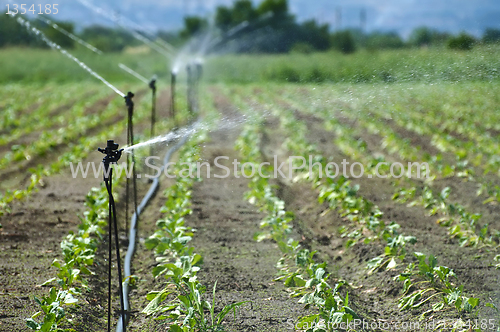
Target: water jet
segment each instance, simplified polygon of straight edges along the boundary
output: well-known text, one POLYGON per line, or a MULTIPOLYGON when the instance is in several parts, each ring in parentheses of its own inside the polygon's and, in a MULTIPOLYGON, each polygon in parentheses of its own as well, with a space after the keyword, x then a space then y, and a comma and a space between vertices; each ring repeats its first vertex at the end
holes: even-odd
POLYGON ((103 176, 109 199, 108 211, 108 332, 111 332, 111 298, 112 284, 111 280, 112 274, 112 241, 113 227, 114 229, 115 243, 117 263, 118 273, 118 280, 120 292, 121 317, 122 317, 125 332, 125 325, 124 304, 122 278, 121 264, 119 244, 117 219, 116 214, 116 207, 112 191, 112 169, 111 164, 116 164, 121 157, 123 149, 118 150, 119 145, 112 140, 108 140, 106 148, 98 148, 98 151, 106 155, 103 159, 104 169, 103 176))

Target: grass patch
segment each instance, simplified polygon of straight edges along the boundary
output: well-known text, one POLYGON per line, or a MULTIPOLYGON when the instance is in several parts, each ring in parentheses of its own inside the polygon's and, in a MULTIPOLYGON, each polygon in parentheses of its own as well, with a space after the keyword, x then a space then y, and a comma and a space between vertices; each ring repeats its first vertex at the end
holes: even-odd
POLYGON ((354 83, 373 82, 397 82, 478 81, 491 81, 499 79, 500 65, 499 57, 500 49, 499 45, 478 47, 468 52, 438 48, 406 49, 378 51, 363 50, 354 54, 346 55, 339 52, 329 52, 309 54, 265 55, 229 55, 214 57, 209 61, 205 71, 207 80, 213 82, 246 83, 264 81, 291 82, 297 83, 340 82, 354 83))

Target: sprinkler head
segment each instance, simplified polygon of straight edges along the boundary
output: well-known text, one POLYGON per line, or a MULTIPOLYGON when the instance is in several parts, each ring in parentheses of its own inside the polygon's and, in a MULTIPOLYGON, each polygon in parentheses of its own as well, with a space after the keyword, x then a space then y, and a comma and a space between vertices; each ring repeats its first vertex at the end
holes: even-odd
POLYGON ((114 143, 114 140, 108 140, 107 143, 107 147, 105 148, 111 150, 109 151, 117 150, 119 146, 119 144, 118 143, 114 143))
POLYGON ((103 164, 108 165, 112 163, 117 163, 120 158, 124 149, 122 149, 118 150, 119 144, 115 143, 114 140, 109 140, 108 139, 106 148, 102 149, 103 148, 98 148, 98 151, 106 155, 103 159, 103 164))
POLYGON ((129 91, 125 97, 124 96, 126 103, 126 105, 129 107, 133 106, 133 102, 132 99, 134 96, 134 94, 133 93, 129 91))
POLYGON ((156 90, 156 77, 153 77, 149 83, 149 86, 152 90, 156 90))

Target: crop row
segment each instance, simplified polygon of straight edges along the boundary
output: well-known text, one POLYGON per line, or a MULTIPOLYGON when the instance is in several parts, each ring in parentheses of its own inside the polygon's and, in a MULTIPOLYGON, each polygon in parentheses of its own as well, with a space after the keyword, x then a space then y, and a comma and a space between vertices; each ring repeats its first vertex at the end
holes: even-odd
MULTIPOLYGON (((426 184, 423 189, 418 191, 421 196, 418 201, 423 202, 441 195, 443 203, 448 205, 448 211, 442 210, 443 216, 452 216, 444 222, 439 222, 443 226, 449 227, 450 236, 459 238, 461 245, 473 245, 482 244, 493 245, 498 237, 498 231, 490 230, 486 224, 480 226, 480 214, 467 212, 461 204, 446 201, 449 195, 449 187, 444 190, 445 195, 434 194, 431 187, 432 181, 436 176, 447 177, 454 173, 460 177, 470 177, 474 172, 463 163, 458 163, 457 167, 445 164, 440 156, 432 156, 423 154, 423 159, 429 166, 429 170, 422 166, 421 175, 434 174, 430 178, 425 180, 426 184)), ((342 123, 337 119, 331 117, 331 111, 325 106, 320 104, 315 110, 314 115, 319 116, 325 121, 325 128, 336 132, 336 144, 345 155, 350 155, 368 165, 374 165, 385 160, 381 156, 374 157, 367 154, 368 150, 367 145, 361 138, 356 138, 355 130, 342 123)), ((419 159, 420 147, 413 147, 408 140, 403 139, 387 125, 375 119, 369 120, 361 115, 354 118, 349 114, 348 118, 355 120, 357 125, 371 133, 379 135, 383 137, 381 141, 382 148, 390 154, 397 154, 403 161, 408 160, 413 161, 419 159)), ((395 179, 400 187, 394 194, 395 199, 405 194, 417 192, 414 182, 404 176, 400 180, 395 179)), ((432 209, 431 214, 437 213, 433 209, 436 205, 422 204, 426 208, 432 209)), ((296 100, 292 100, 294 106, 304 109, 304 105, 299 105, 296 100)), ((417 182, 417 186, 422 186, 421 182, 417 182)), ((490 200, 496 199, 490 195, 490 200)), ((383 174, 389 177, 391 174, 383 174)), ((379 169, 384 171, 383 167, 379 169)))
MULTIPOLYGON (((146 297, 150 302, 142 312, 158 320, 167 322, 169 331, 217 331, 222 329, 222 323, 227 314, 247 302, 239 302, 226 305, 217 313, 215 312, 216 302, 216 282, 211 291, 211 304, 207 299, 207 287, 200 283, 196 275, 199 270, 203 260, 201 255, 195 253, 195 249, 188 245, 196 231, 185 225, 185 217, 192 213, 191 204, 192 188, 195 182, 202 179, 177 175, 176 182, 165 191, 165 203, 160 211, 164 214, 162 218, 156 222, 157 230, 145 242, 146 248, 155 252, 157 264, 151 272, 156 279, 162 275, 165 279, 162 290, 150 292, 146 297)), ((206 140, 206 131, 209 125, 200 125, 201 130, 181 149, 178 161, 169 173, 179 175, 188 168, 195 174, 200 156, 199 145, 206 140)), ((203 120, 206 124, 213 120, 214 114, 207 114, 203 120)))
MULTIPOLYGON (((51 264, 58 269, 57 277, 48 280, 42 285, 47 286, 55 283, 58 285, 50 288, 49 295, 35 299, 42 309, 27 320, 28 327, 35 330, 55 332, 64 331, 72 331, 72 329, 63 330, 59 327, 67 316, 66 307, 71 306, 78 306, 78 297, 82 296, 82 292, 89 289, 88 283, 84 276, 94 274, 91 270, 99 243, 105 231, 108 202, 107 192, 104 186, 99 189, 93 188, 86 198, 86 205, 88 209, 85 213, 77 233, 72 232, 62 241, 61 246, 63 250, 64 262, 57 259, 51 264)), ((91 151, 111 137, 119 136, 125 131, 126 123, 125 118, 114 123, 110 123, 109 127, 91 137, 81 136, 77 142, 67 144, 71 148, 59 157, 57 161, 46 166, 39 165, 36 169, 32 169, 31 184, 25 189, 8 192, 3 196, 1 202, 5 212, 8 208, 8 203, 14 199, 20 199, 30 194, 39 185, 43 183, 42 178, 59 172, 71 162, 77 163, 87 156, 91 151)), ((147 101, 139 106, 136 99, 136 111, 134 119, 138 124, 149 117, 150 102, 148 98, 147 101)), ((124 112, 123 99, 111 101, 103 113, 106 118, 124 112)), ((100 99, 98 95, 90 100, 77 103, 73 109, 74 117, 83 112, 89 104, 100 99)), ((172 128, 173 122, 164 120, 158 122, 158 127, 165 130, 172 128)), ((178 115, 182 122, 187 121, 187 112, 181 111, 178 115)), ((114 181, 115 187, 119 188, 121 174, 114 174, 116 179, 114 181)), ((66 319, 67 323, 73 324, 72 319, 66 319)), ((103 116, 97 117, 100 121, 104 120, 103 116)))
POLYGON ((0 107, 2 110, 2 116, 0 119, 0 131, 3 135, 10 132, 15 129, 22 127, 27 123, 31 123, 33 119, 46 112, 47 108, 58 104, 60 100, 68 100, 74 95, 79 96, 88 89, 84 84, 73 84, 61 87, 57 87, 53 85, 49 85, 42 88, 38 86, 31 86, 11 84, 2 87, 0 94, 0 107))
MULTIPOLYGON (((97 249, 107 226, 108 194, 105 186, 101 184, 101 188, 93 188, 86 197, 87 210, 85 211, 77 232, 71 232, 61 243, 63 255, 63 260, 55 259, 52 266, 58 269, 57 276, 46 281, 43 286, 54 284, 58 285, 51 287, 48 295, 41 298, 34 297, 41 310, 27 320, 27 326, 34 330, 51 332, 68 331, 73 329, 62 329, 57 326, 62 324, 67 315, 66 306, 78 306, 78 297, 82 296, 83 292, 89 289, 88 283, 85 277, 93 274, 92 269, 97 249)), ((121 121, 106 129, 94 136, 88 137, 81 137, 78 142, 71 144, 71 150, 65 153, 55 162, 47 166, 41 166, 32 170, 31 183, 26 189, 6 193, 2 198, 3 207, 7 208, 7 204, 14 199, 20 199, 30 194, 42 181, 42 177, 58 173, 63 167, 67 167, 69 162, 77 162, 84 158, 97 147, 111 137, 120 135, 125 129, 125 121, 121 121)), ((119 99, 120 103, 115 101, 108 105, 108 112, 115 111, 123 108, 123 101, 119 99)), ((140 111, 136 115, 136 120, 141 121, 148 116, 147 112, 140 111)), ((114 183, 118 187, 120 183, 120 178, 115 176, 114 183)), ((70 319, 66 319, 69 324, 74 322, 70 319)))
MULTIPOLYGON (((250 191, 245 195, 246 199, 268 215, 260 223, 261 232, 255 234, 255 240, 259 241, 270 239, 276 242, 282 253, 282 257, 278 262, 279 275, 277 280, 282 280, 285 286, 291 290, 290 297, 300 297, 299 303, 304 304, 306 308, 313 307, 317 309, 317 313, 304 316, 299 319, 298 324, 304 326, 315 326, 313 331, 323 331, 326 326, 335 326, 343 322, 347 323, 360 317, 349 306, 349 297, 348 292, 343 295, 341 291, 347 283, 339 280, 332 288, 328 280, 330 276, 326 262, 317 263, 314 258, 315 253, 305 248, 301 248, 300 244, 290 236, 292 229, 293 213, 286 211, 284 201, 278 198, 274 192, 274 187, 267 178, 257 176, 253 176, 249 184, 250 191)), ((264 160, 261 151, 261 122, 246 125, 236 142, 235 149, 239 151, 242 157, 242 162, 253 164, 255 168, 264 160)), ((266 166, 265 172, 273 172, 272 166, 266 166)))
POLYGON ((67 307, 78 305, 78 297, 82 296, 83 292, 88 290, 88 283, 84 276, 93 275, 92 268, 99 243, 105 233, 106 221, 108 209, 108 192, 102 184, 100 188, 94 188, 87 194, 85 204, 87 208, 82 218, 77 232, 71 232, 61 243, 61 248, 64 256, 63 261, 55 259, 51 265, 58 269, 57 276, 46 281, 43 286, 50 285, 54 283, 58 286, 52 286, 47 296, 40 298, 34 297, 41 310, 25 321, 30 329, 45 332, 54 332, 73 331, 73 329, 63 329, 58 326, 64 323, 65 318, 68 323, 72 323, 71 318, 67 318, 67 307))
MULTIPOLYGON (((0 215, 9 211, 9 204, 14 200, 19 200, 28 196, 41 185, 43 185, 43 178, 55 174, 68 167, 70 163, 78 163, 88 156, 90 152, 95 151, 95 147, 101 145, 110 137, 114 137, 120 135, 125 129, 126 121, 123 119, 111 124, 94 135, 89 136, 85 136, 84 133, 78 135, 71 141, 67 136, 65 140, 68 150, 60 155, 57 160, 47 165, 40 165, 29 169, 31 175, 29 184, 24 189, 8 190, 0 196, 0 215)), ((114 114, 119 114, 124 112, 123 100, 118 99, 112 101, 106 108, 106 113, 108 117, 114 114)), ((135 116, 135 120, 140 122, 148 117, 147 111, 138 111, 135 116)), ((96 129, 100 127, 96 122, 94 126, 96 129)), ((53 140, 59 140, 56 135, 53 140)))
MULTIPOLYGON (((219 330, 226 315, 246 302, 233 303, 224 307, 219 313, 215 314, 216 282, 212 290, 212 303, 206 300, 207 287, 200 283, 196 275, 199 270, 203 260, 201 255, 195 253, 195 249, 188 245, 194 234, 194 230, 186 226, 184 217, 193 212, 190 208, 191 202, 192 186, 197 179, 186 177, 178 177, 178 181, 165 191, 166 200, 161 210, 165 217, 157 221, 157 231, 146 240, 145 244, 146 248, 155 251, 157 264, 153 269, 152 273, 155 278, 165 276, 164 287, 161 291, 152 291, 147 296, 149 303, 142 312, 149 316, 154 315, 156 320, 164 320, 168 322, 169 330, 173 332, 182 331, 215 331, 219 330)), ((177 175, 188 166, 191 170, 196 170, 199 153, 199 149, 196 145, 197 140, 193 140, 181 150, 179 160, 173 172, 177 175)))
MULTIPOLYGON (((350 186, 348 181, 342 177, 335 182, 329 178, 325 180, 327 184, 322 184, 317 174, 304 173, 297 178, 306 178, 312 181, 319 190, 319 201, 325 200, 329 202, 330 207, 338 210, 342 216, 357 223, 355 229, 348 232, 345 228, 340 231, 352 239, 347 242, 349 246, 356 240, 360 240, 363 236, 365 242, 376 239, 385 240, 387 244, 383 254, 371 260, 368 265, 371 273, 383 267, 387 269, 394 269, 398 266, 396 259, 403 261, 406 254, 406 244, 416 242, 415 238, 411 236, 405 236, 399 233, 399 225, 392 223, 386 226, 381 219, 382 214, 374 204, 356 194, 357 186, 350 186), (373 234, 372 238, 366 236, 367 232, 373 234)), ((435 263, 435 259, 431 256, 433 262, 427 270, 428 274, 436 273, 432 280, 433 282, 437 280, 431 287, 435 294, 432 298, 444 292, 447 296, 442 296, 442 300, 430 310, 441 310, 445 306, 455 306, 459 310, 471 311, 478 303, 478 299, 465 297, 462 291, 462 286, 454 286, 448 281, 454 275, 452 270, 444 267, 438 267, 435 263), (440 273, 443 268, 448 273, 440 273)), ((305 156, 317 153, 314 147, 308 144, 305 139, 306 128, 304 124, 296 121, 292 112, 277 108, 275 115, 280 117, 280 121, 288 136, 282 145, 296 156, 305 156)), ((424 293, 406 294, 409 288, 404 288, 402 297, 400 299, 400 309, 416 308, 428 301, 414 303, 415 298, 419 298, 424 293), (412 301, 410 305, 406 305, 408 301, 412 301)), ((317 154, 313 161, 323 163, 323 170, 328 160, 317 154)), ((273 109, 273 105, 264 105, 265 109, 273 109)), ((414 253, 418 257, 423 257, 422 253, 414 253)), ((425 276, 425 273, 418 276, 425 276)), ((424 267, 422 262, 422 272, 424 267)))
MULTIPOLYGON (((78 117, 85 116, 85 111, 97 101, 109 95, 103 91, 97 92, 82 88, 76 91, 70 95, 54 93, 52 99, 43 103, 35 110, 26 115, 26 119, 20 119, 19 124, 4 134, 0 136, 0 145, 5 145, 10 143, 14 143, 18 139, 37 131, 45 131, 70 124, 78 117), (62 112, 57 112, 60 107, 62 112)), ((16 144, 11 147, 11 151, 15 152, 23 144, 16 144)))

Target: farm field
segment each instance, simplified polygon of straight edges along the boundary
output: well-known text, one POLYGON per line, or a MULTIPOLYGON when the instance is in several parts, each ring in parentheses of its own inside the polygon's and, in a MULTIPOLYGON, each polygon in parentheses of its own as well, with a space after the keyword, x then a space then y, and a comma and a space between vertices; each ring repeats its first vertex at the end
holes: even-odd
MULTIPOLYGON (((445 53, 434 67, 419 67, 442 52, 434 50, 417 50, 400 55, 414 58, 413 68, 389 65, 399 56, 391 51, 381 54, 369 68, 355 69, 367 54, 333 57, 334 53, 315 54, 318 66, 306 65, 301 55, 290 55, 286 66, 278 66, 285 56, 226 56, 209 60, 199 87, 198 115, 188 113, 187 88, 181 75, 175 99, 180 132, 198 117, 192 135, 134 150, 139 174, 146 174, 145 158, 153 153, 162 157, 184 138, 186 142, 172 156, 171 174, 181 175, 183 165, 191 165, 200 178, 159 176, 159 190, 139 217, 138 240, 130 277, 123 281, 131 285, 129 331, 329 331, 317 325, 320 320, 331 326, 361 320, 367 325, 355 326, 354 331, 426 330, 497 331, 500 325, 499 252, 500 233, 499 122, 500 95, 498 50, 490 47, 465 54, 445 53), (219 163, 233 171, 233 159, 246 164, 246 172, 217 179, 224 171, 214 163, 221 156, 219 163), (336 178, 324 176, 327 164, 334 162, 341 167, 336 178), (397 170, 410 162, 423 164, 404 175, 397 170), (329 68, 329 55, 334 58, 331 65, 353 70, 338 74, 329 68), (355 165, 347 176, 342 176, 342 161, 355 165), (255 172, 263 162, 263 173, 277 175, 266 178, 255 172), (267 64, 247 75, 256 61, 267 64), (463 69, 464 62, 476 69, 463 69), (358 176, 362 164, 365 175, 358 176)), ((69 163, 101 162, 102 154, 96 151, 112 138, 123 147, 127 141, 127 116, 124 100, 92 81, 80 81, 63 72, 55 81, 29 83, 31 76, 2 86, 0 102, 0 196, 0 331, 44 330, 71 329, 78 331, 104 331, 107 326, 107 196, 101 175, 73 178, 69 163)), ((150 139, 150 92, 148 87, 110 73, 120 91, 134 91, 136 143, 150 139)), ((166 75, 159 75, 156 134, 165 135, 176 126, 171 118, 171 92, 166 75)), ((115 180, 122 259, 128 245, 126 220, 133 212, 132 203, 125 212, 125 176, 115 180)), ((113 303, 112 326, 118 322, 120 305, 115 259, 113 303)), ((137 178, 139 200, 148 192, 150 182, 137 178)), ((134 67, 135 59, 126 55, 125 62, 134 67)))

